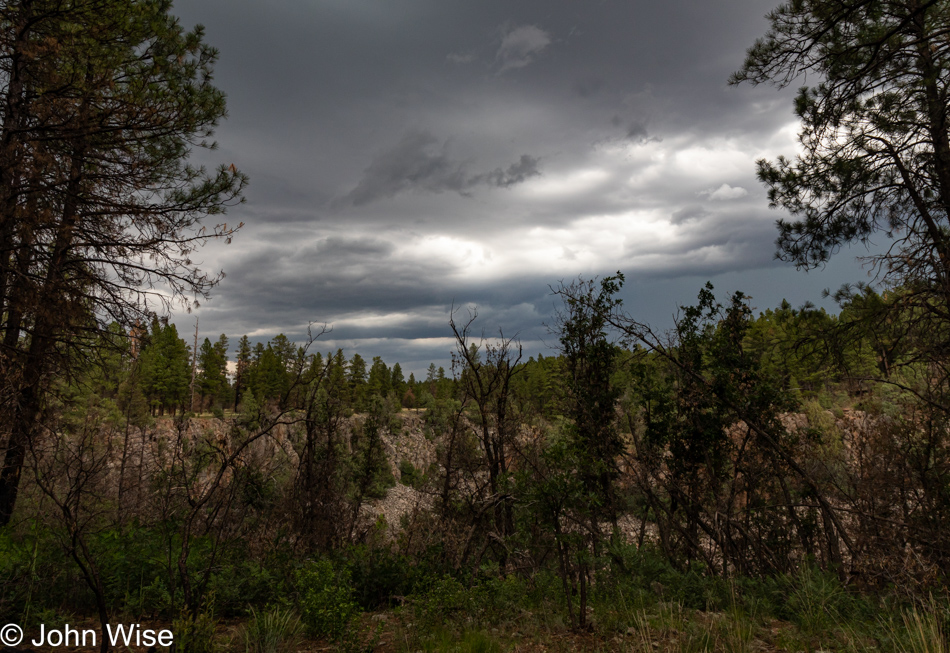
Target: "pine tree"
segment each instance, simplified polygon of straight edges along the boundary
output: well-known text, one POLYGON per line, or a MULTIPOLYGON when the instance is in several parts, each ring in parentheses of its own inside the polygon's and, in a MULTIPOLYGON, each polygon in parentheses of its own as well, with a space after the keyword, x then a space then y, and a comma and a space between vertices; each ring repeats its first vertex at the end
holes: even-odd
POLYGON ((202 400, 202 406, 212 407, 222 405, 227 398, 228 387, 226 373, 228 339, 223 333, 217 342, 213 344, 206 337, 199 350, 198 365, 199 366, 198 387, 202 400))
POLYGON ((383 361, 381 357, 375 356, 369 372, 369 376, 367 384, 367 390, 370 397, 378 397, 387 398, 392 389, 392 373, 383 361))
POLYGON ((235 377, 234 410, 237 411, 241 396, 244 391, 247 381, 248 369, 251 363, 251 347, 247 335, 244 335, 239 342, 237 355, 235 377))
POLYGON ((0 526, 8 523, 15 505, 25 453, 35 435, 49 380, 77 365, 90 332, 104 332, 113 319, 127 326, 147 316, 154 305, 206 296, 220 278, 198 270, 191 252, 209 238, 230 238, 235 230, 224 223, 210 229, 199 226, 204 217, 222 213, 227 205, 239 200, 245 179, 232 165, 210 173, 193 165, 192 149, 211 145, 214 126, 225 114, 225 96, 210 83, 217 53, 204 43, 201 29, 186 33, 171 14, 168 0, 79 0, 67 3, 38 0, 12 0, 0 6, 0 105, 4 106, 0 121, 0 328, 5 354, 0 363, 3 395, 13 397, 0 416, 0 438, 8 441, 0 475, 0 526))
POLYGON ((220 365, 220 372, 221 376, 217 398, 218 405, 224 407, 230 403, 232 390, 228 380, 228 358, 229 340, 225 334, 221 334, 213 346, 220 365))
POLYGON ((771 205, 788 210, 793 220, 779 220, 778 256, 806 269, 822 265, 835 253, 851 242, 869 243, 876 235, 893 242, 868 258, 892 283, 912 287, 903 305, 933 314, 921 333, 933 335, 933 350, 943 351, 950 329, 950 123, 950 50, 946 37, 950 24, 950 6, 944 2, 897 0, 851 2, 818 0, 784 3, 769 15, 770 30, 750 48, 744 66, 730 82, 771 83, 783 88, 801 78, 818 80, 815 85, 800 88, 794 108, 800 120, 802 153, 793 159, 759 160, 758 177, 767 186, 771 205))
POLYGON ((141 381, 141 387, 153 410, 163 414, 167 410, 175 411, 179 406, 183 411, 190 379, 190 349, 180 337, 174 324, 162 324, 157 320, 152 323, 151 331, 139 358, 141 381))
POLYGON ((391 373, 391 386, 392 390, 396 395, 401 397, 405 390, 406 381, 400 364, 398 362, 393 365, 391 373))
POLYGON ((367 369, 365 360, 357 353, 355 352, 348 365, 347 372, 347 380, 350 390, 350 397, 354 406, 362 408, 365 402, 367 375, 367 369))

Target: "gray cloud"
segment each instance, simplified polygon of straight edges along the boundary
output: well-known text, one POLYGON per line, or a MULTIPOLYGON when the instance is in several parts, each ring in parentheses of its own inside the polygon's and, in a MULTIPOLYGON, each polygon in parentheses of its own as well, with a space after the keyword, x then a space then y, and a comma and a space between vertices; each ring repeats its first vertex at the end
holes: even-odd
POLYGON ((469 183, 473 186, 481 184, 502 188, 507 188, 513 185, 521 183, 530 178, 541 174, 539 168, 539 159, 523 153, 518 162, 510 165, 507 169, 498 168, 488 173, 476 175, 470 179, 469 183))
MULTIPOLYGON (((324 261, 341 260, 345 261, 366 260, 377 260, 392 255, 395 249, 395 244, 378 239, 369 237, 350 238, 338 236, 333 236, 319 240, 311 246, 303 249, 298 256, 307 259, 318 257, 324 261)), ((313 261, 307 260, 308 265, 313 261)))
POLYGON ((444 146, 437 152, 432 147, 439 141, 429 133, 420 131, 407 133, 396 146, 377 157, 365 171, 358 185, 346 197, 353 205, 358 206, 384 198, 391 197, 407 189, 416 188, 436 193, 450 190, 459 192, 465 190, 467 177, 462 163, 450 160, 446 154, 444 146))
POLYGON ((726 86, 726 79, 742 62, 745 50, 767 27, 763 17, 779 0, 699 3, 689 0, 578 3, 572 0, 381 3, 365 0, 260 3, 255 0, 176 0, 183 25, 205 24, 208 42, 221 51, 214 80, 228 95, 230 116, 216 133, 221 150, 196 153, 196 164, 232 164, 251 175, 247 204, 233 208, 227 220, 248 224, 230 247, 203 249, 204 267, 229 274, 200 312, 202 331, 266 338, 280 332, 299 334, 310 319, 336 325, 327 342, 400 361, 444 357, 447 312, 452 303, 478 303, 485 330, 521 331, 531 343, 545 340, 542 323, 555 304, 546 287, 559 279, 624 270, 628 275, 627 299, 645 320, 667 320, 678 304, 690 302, 706 278, 753 292, 763 309, 787 296, 794 305, 816 297, 821 288, 862 277, 858 268, 829 266, 826 277, 799 274, 772 260, 775 218, 755 174, 755 158, 795 153, 791 90, 726 86))
POLYGON ((629 125, 627 129, 626 138, 634 140, 644 140, 648 138, 649 134, 647 130, 645 122, 637 120, 633 120, 629 125))
POLYGON ((733 187, 724 182, 719 188, 703 190, 700 194, 707 197, 711 200, 718 201, 725 201, 737 199, 747 196, 748 192, 745 188, 739 187, 733 187))
POLYGON ((474 62, 476 59, 476 55, 470 51, 466 53, 451 53, 446 56, 447 61, 454 64, 468 64, 474 62))
POLYGON ((502 30, 503 36, 495 57, 496 63, 500 72, 524 67, 528 65, 545 49, 551 44, 552 39, 550 34, 535 25, 525 25, 516 27, 505 26, 502 30))
POLYGON ((396 146, 380 154, 366 169, 356 187, 348 193, 338 205, 360 206, 394 196, 408 190, 419 190, 431 193, 453 192, 465 195, 474 188, 481 185, 506 188, 540 174, 537 158, 522 153, 518 162, 511 165, 506 169, 498 168, 487 173, 469 174, 467 162, 454 160, 447 154, 448 142, 442 143, 430 133, 422 131, 413 131, 406 134, 396 146))
POLYGON ((675 225, 682 225, 686 223, 698 221, 710 215, 701 205, 691 205, 675 211, 671 214, 671 223, 675 225))

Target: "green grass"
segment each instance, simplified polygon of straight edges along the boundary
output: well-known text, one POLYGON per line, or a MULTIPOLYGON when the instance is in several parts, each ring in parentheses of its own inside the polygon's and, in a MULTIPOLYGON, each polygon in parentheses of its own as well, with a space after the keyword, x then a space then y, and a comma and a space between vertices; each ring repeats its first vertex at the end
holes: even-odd
POLYGON ((243 627, 240 634, 240 640, 243 644, 245 653, 286 653, 290 651, 294 651, 301 638, 303 627, 299 616, 291 609, 278 607, 259 613, 251 608, 251 618, 243 627))

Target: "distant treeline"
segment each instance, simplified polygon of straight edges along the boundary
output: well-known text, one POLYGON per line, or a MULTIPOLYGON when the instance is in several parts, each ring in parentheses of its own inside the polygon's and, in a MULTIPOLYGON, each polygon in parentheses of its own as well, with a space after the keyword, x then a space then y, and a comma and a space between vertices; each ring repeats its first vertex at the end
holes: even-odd
MULTIPOLYGON (((190 346, 180 337, 174 324, 160 322, 155 320, 149 330, 132 330, 125 368, 129 379, 123 382, 131 384, 147 404, 152 415, 237 410, 241 400, 253 397, 257 403, 270 402, 285 406, 291 405, 293 398, 289 393, 300 371, 308 375, 326 374, 342 383, 346 403, 355 410, 364 410, 370 398, 376 396, 393 397, 397 405, 409 408, 418 407, 421 396, 445 396, 451 392, 445 370, 430 364, 425 380, 417 381, 413 373, 406 378, 398 361, 390 367, 379 357, 373 357, 371 365, 357 352, 348 361, 341 350, 325 353, 312 353, 280 334, 265 343, 258 342, 252 347, 247 335, 240 338, 233 366, 229 367, 229 339, 224 333, 213 343, 206 337, 194 357, 190 346), (192 374, 194 370, 194 381, 192 394, 192 374)), ((124 372, 116 367, 111 373, 121 376, 124 372)))
MULTIPOLYGON (((252 397, 258 404, 268 402, 284 407, 294 406, 293 385, 299 372, 309 376, 324 375, 338 385, 338 396, 352 411, 365 412, 372 397, 392 398, 394 404, 406 408, 424 407, 431 398, 447 398, 457 394, 457 380, 441 366, 429 365, 425 378, 418 381, 412 373, 406 378, 398 361, 390 367, 378 355, 369 363, 357 352, 347 359, 342 352, 312 353, 319 340, 304 348, 280 333, 266 343, 251 344, 246 334, 239 339, 233 366, 229 366, 230 337, 222 333, 214 342, 205 337, 194 357, 191 346, 180 336, 174 323, 155 320, 148 329, 133 328, 125 342, 119 336, 111 340, 106 374, 117 398, 120 386, 127 400, 146 405, 151 416, 237 410, 242 399, 252 397)), ((861 393, 874 376, 887 377, 903 355, 900 341, 869 324, 864 318, 870 310, 880 310, 885 299, 868 287, 842 297, 841 311, 836 315, 808 304, 795 310, 787 301, 750 319, 743 346, 760 358, 763 368, 798 399, 820 398, 827 406, 836 392, 861 393)), ((558 396, 563 393, 560 357, 539 355, 520 363, 513 391, 526 411, 529 406, 538 414, 550 418, 557 414, 558 396)), ((629 386, 634 351, 625 350, 615 373, 615 381, 622 386, 629 386)), ((112 332, 117 336, 122 330, 114 324, 112 332)))

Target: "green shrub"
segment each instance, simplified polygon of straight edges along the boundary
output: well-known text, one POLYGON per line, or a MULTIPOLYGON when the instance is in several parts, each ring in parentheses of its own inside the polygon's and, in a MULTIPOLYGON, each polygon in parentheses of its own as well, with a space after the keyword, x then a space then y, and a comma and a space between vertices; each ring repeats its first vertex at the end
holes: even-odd
POLYGON ((400 478, 400 482, 403 484, 414 488, 421 484, 423 477, 422 473, 407 459, 403 459, 399 464, 400 478))
POLYGON ((337 569, 327 560, 311 561, 299 571, 296 578, 299 593, 301 614, 304 625, 311 635, 338 640, 342 638, 351 622, 359 613, 359 607, 354 598, 349 572, 344 569, 337 569))
POLYGON ((469 625, 502 624, 517 619, 534 599, 526 581, 514 575, 483 578, 469 587, 465 586, 457 578, 450 576, 430 580, 424 584, 425 589, 416 593, 414 600, 416 619, 425 628, 433 628, 440 624, 453 623, 465 626, 469 625))
POLYGON ((144 615, 152 617, 158 614, 168 613, 174 602, 173 598, 167 587, 167 583, 163 577, 155 576, 149 584, 141 583, 135 588, 127 591, 123 601, 125 610, 131 616, 139 617, 144 615))
POLYGON ((176 653, 213 653, 216 649, 216 635, 217 621, 210 611, 193 614, 186 608, 172 624, 172 629, 176 646, 176 653))
POLYGON ((463 585, 456 579, 450 576, 446 576, 426 583, 426 591, 415 596, 414 604, 416 619, 423 629, 430 629, 453 620, 462 615, 470 615, 469 604, 469 593, 463 585))
POLYGON ((212 575, 210 587, 215 593, 217 612, 223 617, 231 617, 245 614, 248 605, 264 606, 275 602, 279 597, 287 595, 292 589, 290 583, 292 572, 285 571, 283 562, 278 555, 272 555, 271 559, 259 561, 251 559, 247 552, 237 549, 229 552, 227 558, 223 560, 218 571, 212 575))
MULTIPOLYGON (((403 426, 404 424, 402 419, 399 416, 395 415, 390 419, 388 428, 392 436, 399 436, 402 432, 403 426)), ((398 403, 398 401, 394 403, 398 403)))
POLYGON ((362 545, 349 548, 341 557, 349 573, 354 598, 365 611, 395 606, 399 598, 410 595, 421 581, 424 573, 425 562, 396 552, 387 547, 374 547, 362 545))

